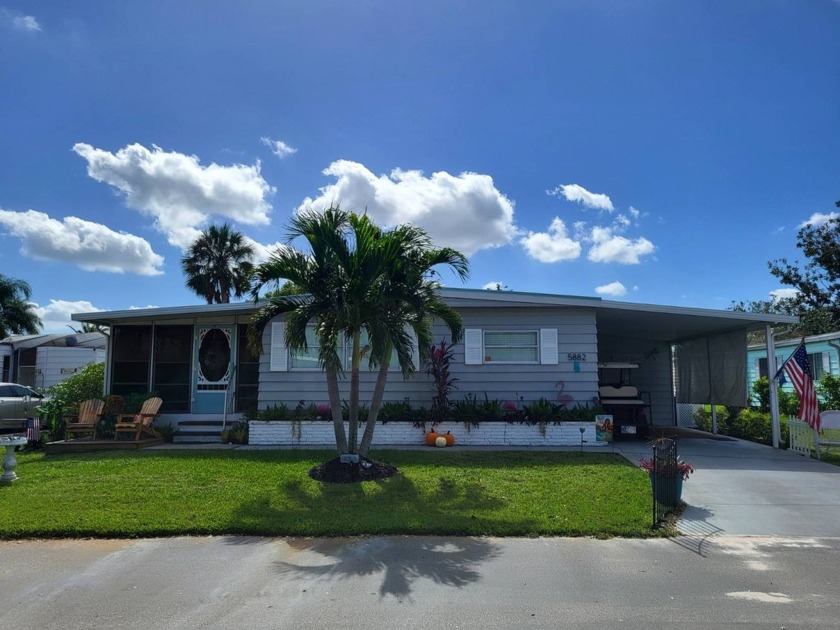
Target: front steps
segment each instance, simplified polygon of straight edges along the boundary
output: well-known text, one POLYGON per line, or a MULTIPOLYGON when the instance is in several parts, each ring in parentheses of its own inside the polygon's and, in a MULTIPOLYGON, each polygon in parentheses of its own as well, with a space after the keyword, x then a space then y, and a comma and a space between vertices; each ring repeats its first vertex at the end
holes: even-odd
MULTIPOLYGON (((176 422, 179 430, 174 436, 174 443, 192 444, 203 443, 222 443, 221 432, 225 423, 221 420, 183 420, 176 422)), ((229 429, 233 423, 229 421, 227 425, 229 429)))

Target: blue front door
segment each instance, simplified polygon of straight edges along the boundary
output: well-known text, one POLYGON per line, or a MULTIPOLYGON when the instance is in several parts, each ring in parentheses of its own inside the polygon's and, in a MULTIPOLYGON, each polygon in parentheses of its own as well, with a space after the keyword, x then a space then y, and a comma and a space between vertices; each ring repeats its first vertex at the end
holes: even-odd
POLYGON ((195 373, 193 414, 221 414, 224 410, 227 390, 230 386, 232 392, 233 360, 235 339, 232 325, 198 325, 195 330, 196 334, 195 345, 197 349, 195 357, 196 365, 195 373))

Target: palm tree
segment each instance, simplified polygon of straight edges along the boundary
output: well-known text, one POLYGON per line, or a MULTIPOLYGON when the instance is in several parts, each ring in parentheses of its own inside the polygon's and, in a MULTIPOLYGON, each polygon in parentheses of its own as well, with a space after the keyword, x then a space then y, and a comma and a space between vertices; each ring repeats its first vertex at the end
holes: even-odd
POLYGON ((78 334, 93 333, 98 332, 106 336, 110 335, 109 328, 106 326, 98 325, 90 323, 82 323, 78 328, 72 327, 74 326, 68 324, 67 327, 71 329, 74 333, 78 334))
POLYGON ((219 226, 210 226, 194 241, 181 261, 182 268, 186 276, 186 286, 210 304, 229 303, 231 294, 240 299, 247 294, 251 287, 250 279, 253 269, 254 248, 245 242, 244 234, 234 230, 226 223, 219 226))
POLYGON ((26 282, 0 274, 0 340, 12 334, 38 334, 42 325, 41 321, 34 309, 34 305, 29 301, 31 297, 31 286, 26 282))
POLYGON ((431 344, 431 323, 436 316, 448 325, 455 341, 462 331, 460 316, 440 299, 433 266, 448 265, 463 279, 468 275, 468 263, 463 255, 453 250, 434 248, 426 232, 413 226, 402 226, 385 232, 367 217, 329 207, 324 213, 303 212, 291 220, 289 241, 302 236, 311 249, 308 254, 291 248, 280 249, 256 269, 253 297, 268 283, 291 282, 307 293, 300 295, 271 295, 264 306, 254 317, 249 328, 251 343, 255 350, 262 351, 262 333, 271 320, 279 315, 286 316, 286 346, 293 351, 306 350, 306 327, 314 323, 319 344, 319 361, 325 371, 338 451, 367 456, 384 392, 391 355, 395 354, 405 378, 417 368, 412 363, 412 329, 421 353, 425 354, 431 344), (359 378, 362 358, 367 352, 371 366, 379 370, 362 443, 358 448, 359 378), (338 383, 343 367, 339 352, 341 338, 351 347, 349 418, 349 433, 345 436, 338 383), (361 341, 363 333, 369 341, 363 349, 361 341))

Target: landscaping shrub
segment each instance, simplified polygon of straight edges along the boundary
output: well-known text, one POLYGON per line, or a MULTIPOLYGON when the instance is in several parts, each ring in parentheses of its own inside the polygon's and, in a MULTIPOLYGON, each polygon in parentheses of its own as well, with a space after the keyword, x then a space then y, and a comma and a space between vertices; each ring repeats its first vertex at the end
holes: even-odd
MULTIPOLYGON (((770 414, 751 409, 745 409, 730 423, 728 435, 768 445, 772 444, 772 426, 770 414)), ((781 425, 780 445, 784 448, 788 443, 788 427, 785 421, 781 425)))
POLYGON ((449 397, 458 379, 450 375, 450 367, 454 357, 452 346, 446 344, 446 340, 441 340, 440 344, 432 345, 430 349, 429 358, 425 372, 433 378, 435 389, 435 394, 432 400, 432 406, 431 413, 434 420, 441 420, 448 414, 450 407, 449 397))
MULTIPOLYGON (((704 431, 711 432, 712 428, 711 405, 705 405, 694 412, 694 420, 697 428, 704 431)), ((728 425, 729 420, 731 416, 729 410, 726 406, 718 405, 715 406, 717 419, 718 431, 723 431, 728 425)))
POLYGON ((829 409, 833 410, 840 409, 840 376, 836 376, 831 374, 824 374, 816 386, 818 395, 820 399, 822 409, 829 409))
POLYGON ((101 398, 103 394, 105 366, 103 361, 102 363, 91 363, 69 378, 49 388, 46 392, 48 399, 40 408, 42 416, 42 428, 50 432, 51 439, 56 440, 64 439, 65 427, 64 414, 75 412, 82 401, 93 398, 101 398))
MULTIPOLYGON (((717 406, 718 420, 718 434, 725 435, 768 445, 772 444, 772 426, 770 414, 755 409, 745 408, 733 417, 729 415, 729 411, 725 407, 717 406)), ((711 432, 711 409, 708 405, 694 413, 697 426, 700 430, 711 432)), ((785 449, 788 443, 788 427, 783 417, 780 428, 780 445, 785 449)))
MULTIPOLYGON (((754 405, 761 413, 769 413, 770 409, 769 396, 769 381, 767 377, 761 377, 754 382, 752 388, 754 405)), ((799 399, 795 392, 785 390, 781 388, 778 388, 779 411, 781 415, 788 416, 797 414, 799 407, 799 399)))
MULTIPOLYGON (((543 398, 527 403, 518 395, 518 402, 491 398, 485 393, 482 401, 476 394, 467 394, 463 399, 448 402, 448 412, 444 415, 421 406, 413 407, 408 398, 398 401, 383 402, 379 415, 378 422, 410 422, 419 428, 425 429, 427 425, 435 426, 443 421, 462 422, 467 429, 477 427, 483 422, 502 422, 544 426, 548 424, 559 424, 565 422, 594 422, 596 415, 604 413, 603 407, 578 403, 572 407, 543 398)), ((293 409, 284 403, 269 406, 262 410, 251 410, 243 414, 243 421, 255 420, 264 421, 292 421, 297 427, 304 421, 333 421, 328 403, 316 403, 300 400, 293 409)), ((342 403, 344 420, 348 421, 349 411, 346 400, 342 403)), ((360 418, 366 417, 368 408, 365 404, 360 404, 360 418)))

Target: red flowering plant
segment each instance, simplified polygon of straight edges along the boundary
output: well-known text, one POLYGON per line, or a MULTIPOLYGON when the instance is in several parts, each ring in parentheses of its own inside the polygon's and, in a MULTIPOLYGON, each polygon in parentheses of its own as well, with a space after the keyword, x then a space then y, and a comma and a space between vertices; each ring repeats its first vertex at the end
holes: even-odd
MULTIPOLYGON (((641 468, 651 474, 666 474, 669 472, 665 463, 660 460, 646 459, 642 458, 639 463, 641 468)), ((696 471, 693 465, 679 458, 676 463, 677 472, 681 475, 683 481, 687 481, 691 474, 696 471)))

